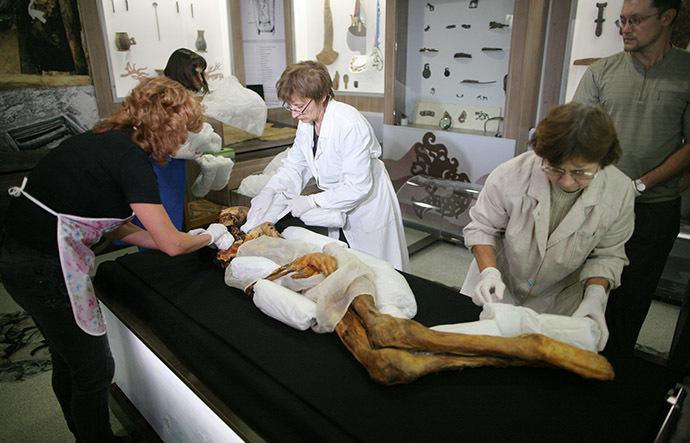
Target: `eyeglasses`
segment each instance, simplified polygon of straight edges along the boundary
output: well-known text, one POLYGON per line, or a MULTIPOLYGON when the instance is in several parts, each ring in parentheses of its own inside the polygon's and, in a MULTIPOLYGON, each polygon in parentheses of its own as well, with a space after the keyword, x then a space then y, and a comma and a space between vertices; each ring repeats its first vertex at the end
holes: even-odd
POLYGON ((622 30, 628 23, 632 27, 637 27, 643 21, 653 16, 661 14, 661 12, 660 12, 644 17, 634 17, 628 18, 622 17, 615 21, 615 25, 622 30))
POLYGON ((307 108, 312 101, 312 99, 310 99, 308 103, 300 110, 294 109, 287 103, 284 102, 283 105, 284 109, 288 111, 289 112, 293 113, 293 112, 299 115, 300 115, 304 114, 307 108))
POLYGON ((581 170, 574 170, 568 171, 558 168, 544 164, 542 164, 541 169, 543 172, 550 176, 557 177, 561 177, 567 174, 571 176, 575 180, 584 181, 588 181, 594 179, 598 171, 594 172, 585 171, 581 170))

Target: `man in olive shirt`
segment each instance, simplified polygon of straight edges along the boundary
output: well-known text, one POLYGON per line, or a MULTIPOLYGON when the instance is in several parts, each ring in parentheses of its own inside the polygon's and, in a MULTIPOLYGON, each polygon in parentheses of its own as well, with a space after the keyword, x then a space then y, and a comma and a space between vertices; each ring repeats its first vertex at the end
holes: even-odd
POLYGON ((672 46, 670 42, 671 26, 680 8, 681 0, 625 0, 617 24, 623 38, 624 52, 596 61, 585 73, 572 100, 588 104, 599 103, 612 116, 624 155, 616 166, 629 176, 637 195, 635 209, 636 220, 634 234, 626 244, 626 251, 630 264, 624 269, 620 287, 610 294, 606 316, 611 335, 608 345, 619 347, 623 352, 632 353, 640 329, 644 321, 667 258, 679 231, 681 179, 682 173, 690 167, 690 53, 672 46))

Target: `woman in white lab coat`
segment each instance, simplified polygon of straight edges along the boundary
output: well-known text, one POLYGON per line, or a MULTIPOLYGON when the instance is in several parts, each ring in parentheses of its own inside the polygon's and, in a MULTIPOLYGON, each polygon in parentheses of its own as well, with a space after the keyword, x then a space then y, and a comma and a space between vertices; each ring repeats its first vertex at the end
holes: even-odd
POLYGON ((275 222, 288 211, 300 218, 308 225, 329 227, 329 236, 338 238, 341 230, 350 247, 388 261, 398 270, 409 271, 409 262, 400 209, 392 184, 380 156, 381 148, 368 121, 352 106, 335 101, 330 75, 324 65, 313 61, 305 61, 288 66, 277 83, 277 97, 285 102, 284 106, 299 121, 294 143, 282 165, 260 193, 253 199, 246 223, 242 229, 246 231, 263 222, 275 222), (301 195, 302 190, 312 177, 321 191, 311 195, 301 195))
POLYGON ((527 307, 541 313, 589 317, 596 321, 603 335, 598 347, 602 350, 609 335, 604 314, 609 290, 619 285, 621 272, 627 261, 624 245, 632 233, 634 222, 634 192, 630 179, 613 165, 622 154, 611 118, 599 107, 571 103, 553 108, 539 125, 529 143, 535 150, 520 155, 496 168, 489 176, 476 204, 470 211, 471 221, 463 231, 466 245, 475 257, 460 293, 471 296, 476 305, 499 301, 527 307))

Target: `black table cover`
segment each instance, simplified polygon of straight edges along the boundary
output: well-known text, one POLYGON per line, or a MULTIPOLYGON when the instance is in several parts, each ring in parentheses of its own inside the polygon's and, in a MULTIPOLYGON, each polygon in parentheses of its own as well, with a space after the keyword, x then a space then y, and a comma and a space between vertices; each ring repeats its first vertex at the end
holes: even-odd
MULTIPOLYGON (((270 441, 434 441, 539 442, 649 441, 656 433, 665 413, 665 394, 680 379, 680 375, 641 359, 607 355, 617 373, 614 382, 589 381, 566 371, 548 368, 478 368, 427 375, 408 385, 382 386, 370 380, 367 373, 335 335, 295 330, 261 313, 243 292, 224 285, 223 271, 212 263, 212 250, 206 249, 190 255, 170 257, 153 250, 119 257, 116 261, 101 264, 94 281, 100 297, 126 303, 155 328, 158 334, 213 392, 262 437, 270 441)), ((428 326, 477 320, 480 309, 453 290, 415 276, 405 275, 418 301, 416 320, 428 326)))

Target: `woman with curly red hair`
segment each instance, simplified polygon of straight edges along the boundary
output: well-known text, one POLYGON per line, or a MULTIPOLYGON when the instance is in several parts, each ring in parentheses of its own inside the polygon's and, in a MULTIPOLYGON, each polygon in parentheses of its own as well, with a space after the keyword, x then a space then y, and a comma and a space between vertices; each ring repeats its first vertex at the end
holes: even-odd
POLYGON ((94 254, 90 247, 104 235, 146 248, 158 249, 169 255, 188 253, 215 242, 219 246, 230 239, 224 225, 212 225, 198 236, 181 233, 174 227, 160 201, 158 186, 150 160, 163 165, 185 140, 189 131, 198 131, 204 121, 200 102, 177 82, 161 77, 143 80, 130 94, 118 112, 94 126, 93 130, 67 139, 43 158, 20 187, 10 188, 15 197, 8 208, 1 238, 0 273, 4 286, 16 302, 30 313, 49 346, 53 364, 52 379, 53 387, 69 427, 78 441, 116 442, 109 423, 108 394, 114 369, 101 312, 88 274, 94 267, 94 254), (135 213, 145 230, 130 223, 135 213))

